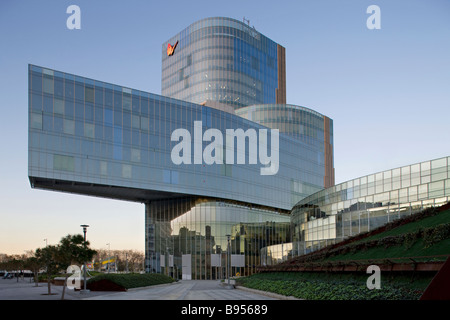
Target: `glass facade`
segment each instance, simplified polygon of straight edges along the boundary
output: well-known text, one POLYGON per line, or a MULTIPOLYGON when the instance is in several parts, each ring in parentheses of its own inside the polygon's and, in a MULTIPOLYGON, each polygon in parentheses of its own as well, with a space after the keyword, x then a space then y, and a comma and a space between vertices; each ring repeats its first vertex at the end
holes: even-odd
POLYGON ((318 161, 324 166, 324 186, 327 187, 334 185, 334 161, 333 120, 311 109, 305 107, 288 104, 264 104, 262 105, 253 105, 236 109, 235 113, 240 116, 251 121, 258 123, 270 128, 278 129, 283 133, 300 141, 304 144, 314 146, 314 148, 320 152, 308 155, 310 157, 318 157, 318 161))
MULTIPOLYGON (((277 175, 265 176, 260 174, 261 163, 249 164, 249 146, 245 149, 246 164, 174 164, 171 158, 171 150, 177 143, 171 140, 171 134, 175 129, 184 128, 194 135, 194 121, 201 121, 203 132, 209 128, 215 128, 225 133, 227 129, 258 130, 266 127, 226 112, 190 103, 35 66, 30 66, 29 73, 30 84, 29 101, 29 175, 33 184, 49 182, 53 180, 70 181, 108 186, 112 185, 136 189, 135 196, 128 192, 123 198, 139 201, 153 198, 141 190, 147 190, 186 195, 199 195, 216 198, 229 199, 288 210, 303 197, 323 187, 323 164, 317 160, 321 148, 304 144, 283 134, 279 135, 279 169, 277 175)), ((224 152, 238 152, 223 145, 224 152)), ((195 139, 191 140, 191 151, 195 148, 195 139)), ((208 145, 207 141, 202 141, 202 151, 208 145)), ((270 151, 270 132, 266 148, 270 151)), ((72 186, 60 184, 61 188, 72 186)), ((79 183, 80 188, 89 188, 79 183)), ((98 192, 113 192, 104 189, 98 192)))
MULTIPOLYGON (((311 109, 305 107, 288 104, 264 104, 262 105, 253 105, 241 108, 235 111, 236 114, 251 121, 258 123, 270 128, 276 128, 286 134, 311 145, 317 145, 321 147, 323 153, 323 144, 325 140, 324 119, 325 116, 311 109)), ((330 118, 331 124, 331 131, 328 137, 333 145, 332 121, 330 118)))
MULTIPOLYGON (((261 261, 260 248, 286 242, 290 237, 288 211, 302 198, 324 188, 324 163, 320 160, 323 145, 308 144, 285 133, 279 134, 279 148, 272 151, 279 153, 279 169, 275 175, 261 175, 262 163, 250 164, 248 158, 260 153, 253 149, 249 139, 244 151, 246 162, 242 164, 221 163, 175 164, 171 159, 172 150, 178 142, 170 139, 174 130, 182 128, 191 133, 193 138, 189 145, 192 151, 198 145, 204 151, 210 142, 195 137, 195 122, 200 122, 201 134, 212 127, 223 133, 228 129, 258 132, 269 128, 231 113, 188 102, 161 96, 29 64, 29 155, 28 172, 31 187, 146 203, 146 271, 166 272, 194 279, 215 279, 223 276, 223 253, 229 252, 234 273, 250 274, 261 261), (187 266, 189 260, 191 268, 187 274, 168 266, 187 266), (230 251, 224 250, 224 235, 230 233, 230 251)), ((220 145, 224 155, 239 152, 226 145, 220 145)), ((269 129, 266 148, 268 153, 272 152, 269 129)))
POLYGON ((295 205, 291 213, 292 247, 293 255, 301 255, 321 248, 362 232, 370 231, 391 221, 405 217, 428 207, 442 205, 448 202, 450 198, 450 156, 381 172, 351 180, 320 191, 305 198, 295 205))
POLYGON ((218 101, 238 108, 247 105, 277 102, 277 94, 281 96, 285 95, 284 51, 280 51, 280 46, 251 27, 244 23, 230 18, 218 17, 204 19, 194 23, 170 39, 162 45, 162 95, 200 104, 208 100, 218 101), (174 54, 169 56, 166 52, 167 46, 177 44, 174 54), (284 89, 283 93, 277 92, 284 89))
POLYGON ((154 201, 146 205, 146 271, 164 273, 178 279, 224 279, 226 275, 226 267, 228 259, 232 275, 249 275, 255 271, 261 260, 260 253, 262 248, 273 244, 286 242, 290 241, 290 228, 289 211, 285 211, 217 199, 187 197, 168 200, 154 201), (231 237, 228 245, 227 235, 231 237))

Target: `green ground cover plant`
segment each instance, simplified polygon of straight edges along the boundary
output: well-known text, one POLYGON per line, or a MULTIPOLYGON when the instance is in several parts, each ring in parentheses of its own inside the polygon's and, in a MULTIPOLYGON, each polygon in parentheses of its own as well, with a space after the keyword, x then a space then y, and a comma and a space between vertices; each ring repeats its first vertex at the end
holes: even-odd
POLYGON ((150 273, 143 274, 135 273, 128 274, 101 274, 94 277, 88 280, 87 285, 89 286, 101 281, 104 283, 110 282, 114 284, 127 290, 128 289, 148 286, 171 283, 174 281, 172 278, 162 274, 150 273))
POLYGON ((369 290, 366 285, 367 275, 343 274, 332 274, 301 272, 276 272, 272 273, 261 273, 237 279, 238 284, 246 287, 280 294, 308 300, 418 300, 431 279, 430 275, 423 277, 412 282, 410 277, 405 277, 394 280, 381 279, 381 289, 375 289, 369 290))

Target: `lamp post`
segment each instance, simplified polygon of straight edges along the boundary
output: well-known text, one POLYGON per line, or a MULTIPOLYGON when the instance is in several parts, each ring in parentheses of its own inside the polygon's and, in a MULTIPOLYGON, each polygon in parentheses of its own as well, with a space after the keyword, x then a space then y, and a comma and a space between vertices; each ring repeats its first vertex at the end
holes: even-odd
POLYGON ((226 235, 227 239, 227 273, 228 285, 228 289, 229 289, 233 288, 230 285, 230 241, 231 235, 228 234, 226 235))
MULTIPOLYGON (((169 277, 170 275, 170 261, 169 248, 170 247, 166 246, 166 254, 167 258, 165 258, 165 263, 167 260, 166 268, 166 272, 169 277)), ((166 241, 167 243, 167 238, 166 241)))
POLYGON ((110 243, 105 244, 108 245, 108 255, 109 255, 107 259, 108 259, 107 265, 108 269, 108 273, 110 273, 110 243))
MULTIPOLYGON (((84 275, 84 279, 83 283, 84 289, 79 291, 81 292, 79 293, 87 293, 90 291, 86 289, 87 284, 86 273, 86 261, 84 261, 83 271, 84 275)), ((84 244, 86 250, 86 237, 87 227, 88 229, 89 225, 79 225, 83 228, 84 238, 84 244)))

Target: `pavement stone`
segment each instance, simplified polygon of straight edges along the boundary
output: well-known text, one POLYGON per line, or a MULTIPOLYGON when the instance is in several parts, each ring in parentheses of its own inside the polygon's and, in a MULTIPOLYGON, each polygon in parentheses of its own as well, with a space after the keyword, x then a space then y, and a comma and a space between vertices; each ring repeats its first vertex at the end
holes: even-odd
MULTIPOLYGON (((78 291, 66 288, 64 300, 277 300, 283 298, 278 295, 252 290, 229 289, 216 280, 182 280, 174 283, 140 288, 131 289, 125 292, 104 292, 92 291, 83 294, 78 291)), ((18 280, 14 279, 0 279, 0 300, 61 300, 62 290, 62 286, 51 286, 52 295, 48 295, 48 288, 46 283, 38 283, 38 286, 28 278, 18 280)))

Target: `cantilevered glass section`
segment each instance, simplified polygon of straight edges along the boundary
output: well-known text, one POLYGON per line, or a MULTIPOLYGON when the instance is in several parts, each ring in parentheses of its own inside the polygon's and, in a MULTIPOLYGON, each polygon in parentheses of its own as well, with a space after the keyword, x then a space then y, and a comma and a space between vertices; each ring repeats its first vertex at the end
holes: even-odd
MULTIPOLYGON (((143 202, 149 200, 178 195, 197 195, 234 200, 288 210, 303 197, 323 188, 324 165, 320 159, 321 146, 307 145, 284 134, 279 135, 279 159, 279 168, 275 175, 261 175, 262 163, 250 164, 249 159, 250 143, 245 147, 245 164, 229 163, 207 165, 203 160, 200 164, 194 164, 195 141, 194 136, 194 122, 200 123, 202 133, 209 128, 216 128, 225 135, 227 129, 258 130, 266 127, 232 114, 204 106, 160 96, 45 68, 29 65, 29 175, 32 186, 143 202), (178 143, 171 140, 172 131, 182 127, 191 133, 191 164, 174 164, 171 157, 172 148, 178 143)), ((269 156, 271 148, 269 130, 266 148, 269 156)), ((224 142, 224 153, 237 151, 237 146, 231 151, 224 142)), ((208 141, 201 141, 202 151, 208 146, 208 141)))

